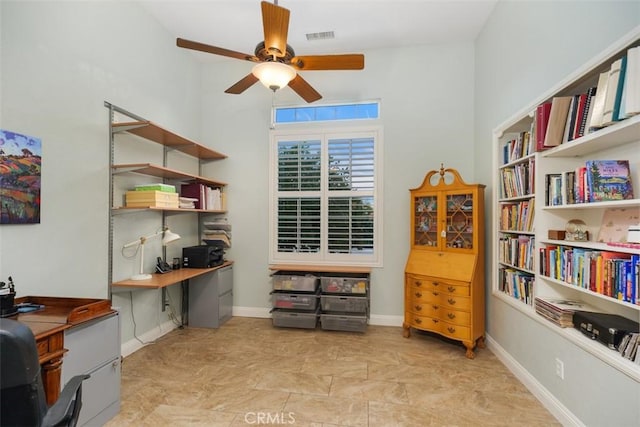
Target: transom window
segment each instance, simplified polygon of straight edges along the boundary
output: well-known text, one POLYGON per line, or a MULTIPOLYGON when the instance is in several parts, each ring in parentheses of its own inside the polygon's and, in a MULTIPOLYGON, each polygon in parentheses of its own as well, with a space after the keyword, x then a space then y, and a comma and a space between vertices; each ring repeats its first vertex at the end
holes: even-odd
POLYGON ((379 266, 381 262, 381 215, 379 182, 382 174, 379 157, 382 141, 380 127, 362 128, 325 129, 311 133, 307 130, 274 130, 271 134, 271 194, 270 225, 270 263, 299 262, 310 264, 341 264, 379 266))

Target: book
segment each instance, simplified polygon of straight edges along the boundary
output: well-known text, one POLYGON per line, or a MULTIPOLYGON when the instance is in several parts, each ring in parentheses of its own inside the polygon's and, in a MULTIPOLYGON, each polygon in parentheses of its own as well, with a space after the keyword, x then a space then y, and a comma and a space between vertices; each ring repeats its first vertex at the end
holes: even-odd
POLYGON ((633 190, 630 175, 629 160, 590 160, 586 162, 586 188, 587 198, 589 202, 633 199, 633 190))
POLYGON ((610 69, 607 86, 607 91, 605 99, 602 121, 601 126, 607 126, 612 124, 619 120, 619 111, 626 67, 626 56, 624 56, 613 62, 610 69))
POLYGON ((572 100, 572 96, 562 96, 553 98, 543 145, 546 147, 551 147, 561 145, 570 106, 572 100))
POLYGON ((602 311, 593 306, 581 301, 568 299, 539 296, 534 299, 534 306, 537 313, 561 327, 573 327, 573 315, 575 311, 601 312, 602 311))
POLYGON ((609 73, 607 72, 600 73, 597 85, 595 96, 593 102, 592 111, 588 127, 589 132, 592 132, 598 129, 602 128, 602 121, 607 90, 609 73))
POLYGON ((595 97, 596 91, 598 89, 594 86, 587 90, 585 98, 584 108, 582 112, 576 133, 575 138, 579 138, 585 135, 587 124, 589 122, 593 98, 595 97))
POLYGON ((575 119, 572 124, 571 135, 570 140, 574 140, 580 136, 580 129, 583 113, 584 115, 587 99, 587 93, 585 93, 578 95, 577 110, 575 115, 575 119))
POLYGON ((535 114, 535 131, 536 151, 542 151, 548 148, 544 146, 544 142, 550 114, 552 105, 551 102, 547 102, 541 104, 537 106, 535 114))
POLYGON ((567 119, 565 125, 562 141, 561 143, 565 143, 571 141, 573 138, 573 131, 575 126, 576 116, 578 111, 579 95, 575 95, 571 97, 569 109, 567 113, 567 119))
POLYGON ((636 46, 627 50, 627 57, 626 70, 620 108, 620 118, 627 118, 640 113, 640 46, 636 46))

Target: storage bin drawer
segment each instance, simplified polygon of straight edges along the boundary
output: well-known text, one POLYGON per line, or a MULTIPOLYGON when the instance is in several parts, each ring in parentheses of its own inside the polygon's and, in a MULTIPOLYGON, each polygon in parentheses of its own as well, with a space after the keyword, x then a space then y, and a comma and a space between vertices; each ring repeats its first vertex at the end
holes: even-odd
POLYGON ((290 309, 310 310, 314 310, 317 308, 318 298, 317 294, 303 293, 298 293, 272 292, 272 303, 274 307, 290 309))
POLYGON ((318 278, 313 275, 302 273, 299 274, 294 273, 290 274, 274 274, 272 277, 272 282, 273 290, 292 290, 299 291, 314 292, 317 290, 318 282, 318 278))
POLYGON ((272 319, 273 325, 279 327, 302 328, 313 329, 316 327, 318 319, 318 311, 310 312, 305 312, 277 309, 272 309, 272 319))
POLYGON ((322 314, 321 316, 321 326, 323 330, 349 331, 356 332, 365 332, 367 325, 367 315, 339 314, 338 313, 332 314, 322 314))
POLYGON ((83 382, 82 389, 82 408, 79 415, 78 426, 86 425, 91 426, 101 425, 107 420, 114 416, 118 411, 120 399, 120 375, 121 367, 119 357, 110 361, 101 367, 89 373, 91 376, 83 382), (108 410, 114 413, 102 414, 101 413, 108 410), (116 404, 115 408, 112 406, 116 404))
POLYGON ((321 295, 321 307, 323 311, 346 312, 366 313, 368 308, 368 300, 366 297, 356 296, 325 295, 321 295))
POLYGON ((322 291, 327 293, 350 294, 366 294, 367 292, 369 279, 360 275, 343 275, 337 276, 329 275, 321 276, 321 285, 322 291))
POLYGON ((120 357, 120 342, 119 319, 118 315, 112 315, 108 317, 99 318, 70 328, 65 331, 64 345, 69 351, 65 354, 62 366, 62 382, 66 383, 72 376, 89 372, 108 361, 120 357))

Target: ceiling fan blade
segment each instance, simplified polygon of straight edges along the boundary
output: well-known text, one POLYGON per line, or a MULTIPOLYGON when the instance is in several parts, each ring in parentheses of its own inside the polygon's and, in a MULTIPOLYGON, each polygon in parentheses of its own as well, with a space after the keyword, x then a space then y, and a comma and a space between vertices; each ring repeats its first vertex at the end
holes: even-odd
POLYGON ((265 48, 269 53, 278 57, 284 57, 286 53, 290 10, 262 0, 261 5, 262 14, 265 48))
POLYGON ((326 55, 304 56, 297 56, 291 59, 291 65, 295 68, 299 70, 360 70, 364 68, 364 55, 360 54, 341 54, 337 55, 326 55))
POLYGON ((177 38, 176 43, 178 47, 210 53, 238 59, 250 61, 255 62, 259 62, 259 59, 255 56, 222 48, 201 43, 193 41, 180 38, 177 38))
POLYGON ((305 80, 298 74, 293 80, 289 82, 289 86, 292 89, 307 102, 309 103, 313 102, 322 98, 322 96, 305 80))
POLYGON ((232 86, 225 90, 225 93, 234 94, 240 94, 257 82, 258 78, 251 73, 250 73, 232 86))

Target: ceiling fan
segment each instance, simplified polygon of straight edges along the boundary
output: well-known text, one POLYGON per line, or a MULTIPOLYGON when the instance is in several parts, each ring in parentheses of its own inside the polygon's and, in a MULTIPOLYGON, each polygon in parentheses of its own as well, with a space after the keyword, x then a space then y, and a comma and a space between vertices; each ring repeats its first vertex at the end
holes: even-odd
POLYGON ((224 56, 248 61, 256 63, 252 72, 227 89, 224 93, 240 94, 260 80, 264 85, 274 91, 288 85, 309 104, 323 97, 296 72, 300 71, 323 70, 360 70, 364 68, 364 54, 351 54, 296 56, 292 47, 287 44, 287 40, 290 11, 277 5, 277 0, 273 4, 265 1, 261 2, 264 38, 256 47, 253 55, 243 53, 180 38, 177 39, 177 46, 185 48, 224 56))

